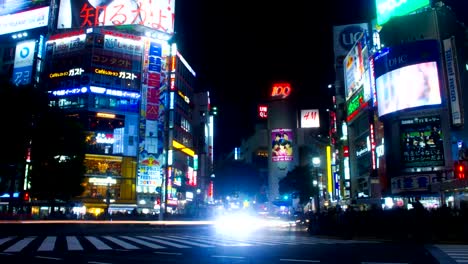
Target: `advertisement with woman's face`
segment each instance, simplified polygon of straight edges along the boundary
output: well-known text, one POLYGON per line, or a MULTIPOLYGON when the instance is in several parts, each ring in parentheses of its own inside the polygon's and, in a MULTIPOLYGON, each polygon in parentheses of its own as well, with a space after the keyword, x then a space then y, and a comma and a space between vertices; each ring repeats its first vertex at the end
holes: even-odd
POLYGON ((379 116, 401 110, 420 106, 441 104, 441 99, 437 64, 434 60, 433 62, 426 62, 402 67, 384 74, 376 79, 378 110, 379 116))

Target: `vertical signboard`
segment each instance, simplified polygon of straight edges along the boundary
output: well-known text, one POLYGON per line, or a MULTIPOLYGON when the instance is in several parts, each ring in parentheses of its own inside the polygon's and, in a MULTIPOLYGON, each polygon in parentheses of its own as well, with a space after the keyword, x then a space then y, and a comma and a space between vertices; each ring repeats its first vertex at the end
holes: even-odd
POLYGON ((13 74, 12 78, 12 82, 16 85, 27 85, 31 83, 32 77, 32 71, 33 67, 36 42, 35 40, 28 40, 17 43, 15 55, 13 74))
POLYGON ((443 41, 445 62, 446 66, 447 83, 449 94, 448 93, 450 103, 452 120, 452 125, 458 126, 463 124, 462 111, 461 113, 459 90, 458 68, 454 38, 444 39, 443 41))
POLYGON ((142 91, 140 114, 139 145, 139 158, 137 182, 137 190, 143 192, 155 192, 156 188, 162 187, 162 179, 164 172, 162 168, 164 160, 163 150, 164 146, 164 134, 165 100, 165 93, 161 91, 167 90, 167 66, 165 62, 165 58, 169 52, 165 48, 164 43, 155 41, 150 39, 145 39, 143 56, 142 91))

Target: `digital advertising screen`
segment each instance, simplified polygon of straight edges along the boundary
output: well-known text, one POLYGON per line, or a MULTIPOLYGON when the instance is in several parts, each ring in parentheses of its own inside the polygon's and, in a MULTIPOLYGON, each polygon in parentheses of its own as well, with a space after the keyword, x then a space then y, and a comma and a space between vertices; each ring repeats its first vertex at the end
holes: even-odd
POLYGON ((442 101, 441 98, 438 67, 439 54, 437 41, 428 40, 426 41, 418 41, 395 47, 390 47, 383 50, 379 53, 375 55, 375 70, 378 113, 379 117, 402 110, 412 108, 425 106, 440 105, 442 101))
POLYGON ((441 130, 440 116, 430 116, 428 117, 418 117, 400 120, 400 138, 402 149, 402 162, 403 168, 407 168, 431 166, 440 166, 444 165, 444 161, 443 136, 441 130))
POLYGON ((293 161, 293 134, 292 129, 273 129, 271 133, 272 143, 272 162, 287 161, 293 161))
POLYGON ((375 0, 376 11, 377 19, 377 24, 382 25, 395 16, 401 16, 406 15, 416 10, 426 6, 430 6, 430 0, 407 0, 403 1, 387 0, 375 0))
POLYGON ((137 1, 127 0, 103 0, 97 1, 75 0, 61 0, 58 11, 57 29, 80 28, 85 28, 103 26, 136 25, 142 25, 165 33, 174 34, 175 9, 175 0, 141 0, 137 1))

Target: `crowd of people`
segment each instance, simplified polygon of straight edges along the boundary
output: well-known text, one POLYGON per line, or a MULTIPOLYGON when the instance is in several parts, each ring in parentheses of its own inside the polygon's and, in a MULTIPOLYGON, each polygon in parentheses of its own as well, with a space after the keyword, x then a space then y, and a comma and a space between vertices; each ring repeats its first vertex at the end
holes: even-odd
POLYGON ((451 241, 468 242, 468 209, 456 209, 443 205, 441 207, 429 210, 420 205, 416 202, 411 210, 400 207, 396 207, 386 210, 376 207, 363 211, 351 209, 342 210, 338 207, 322 211, 318 213, 311 212, 308 216, 309 220, 308 232, 312 235, 333 235, 351 239, 357 237, 371 237, 384 239, 401 241, 432 242, 451 241))

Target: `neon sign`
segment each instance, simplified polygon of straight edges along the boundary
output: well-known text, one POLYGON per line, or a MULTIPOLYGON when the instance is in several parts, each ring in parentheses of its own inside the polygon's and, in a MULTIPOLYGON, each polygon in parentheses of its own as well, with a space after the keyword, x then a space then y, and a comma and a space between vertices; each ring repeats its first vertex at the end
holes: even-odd
POLYGON ((259 105, 258 108, 258 114, 260 118, 265 119, 268 117, 268 109, 266 105, 259 105))
POLYGON ((79 94, 85 94, 89 92, 99 94, 104 94, 113 96, 131 98, 136 99, 140 98, 141 94, 134 92, 130 92, 121 90, 117 90, 100 87, 92 86, 88 87, 83 87, 66 89, 53 91, 48 92, 50 93, 54 96, 59 96, 57 97, 79 94))
POLYGON ((137 78, 137 77, 138 76, 133 73, 126 72, 122 71, 119 72, 110 70, 96 68, 94 71, 97 74, 112 76, 117 77, 122 79, 126 79, 133 80, 137 78))
POLYGON ((113 134, 97 133, 96 138, 96 143, 103 144, 112 144, 114 143, 114 139, 113 134))
POLYGON ((75 68, 73 69, 68 70, 70 71, 58 72, 49 74, 49 78, 56 78, 60 77, 75 76, 81 75, 84 71, 84 69, 80 68, 75 68))
POLYGON ((275 83, 272 88, 271 97, 276 98, 283 99, 287 98, 290 94, 292 90, 289 83, 275 83))

